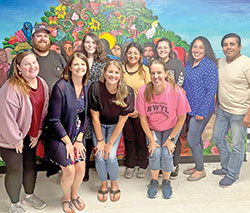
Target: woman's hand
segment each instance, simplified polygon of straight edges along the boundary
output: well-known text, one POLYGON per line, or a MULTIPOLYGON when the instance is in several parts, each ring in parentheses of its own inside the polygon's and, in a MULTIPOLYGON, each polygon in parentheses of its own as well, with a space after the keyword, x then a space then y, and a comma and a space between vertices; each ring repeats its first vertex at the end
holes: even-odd
POLYGON ((105 143, 104 150, 105 156, 104 156, 106 160, 110 157, 113 145, 111 143, 107 143, 106 145, 105 143))
POLYGON ((67 143, 66 146, 67 159, 69 159, 69 156, 73 162, 74 160, 74 148, 72 144, 73 143, 67 143))
POLYGON ((168 139, 167 140, 163 145, 163 147, 167 147, 170 155, 174 152, 176 146, 175 143, 168 139))
POLYGON ((17 155, 19 152, 21 154, 23 151, 23 143, 21 143, 21 144, 16 146, 15 149, 16 147, 16 151, 17 155))
POLYGON ((30 135, 30 141, 31 141, 29 145, 30 148, 33 148, 37 145, 38 141, 39 138, 37 137, 31 137, 30 135))
POLYGON ((151 156, 152 156, 156 148, 160 147, 159 143, 158 145, 154 140, 152 143, 151 141, 148 145, 148 151, 150 155, 151 156))
POLYGON ((129 114, 129 117, 133 118, 137 118, 139 115, 139 114, 135 109, 133 112, 129 114))
POLYGON ((80 157, 84 159, 85 157, 86 148, 84 146, 82 142, 75 141, 74 146, 73 144, 74 148, 75 152, 76 150, 76 155, 78 159, 80 157))
POLYGON ((96 156, 99 152, 99 158, 100 160, 101 156, 104 156, 104 150, 105 144, 104 140, 97 142, 96 148, 96 152, 95 154, 96 156))
POLYGON ((205 118, 202 116, 197 115, 195 116, 196 120, 203 120, 205 118))

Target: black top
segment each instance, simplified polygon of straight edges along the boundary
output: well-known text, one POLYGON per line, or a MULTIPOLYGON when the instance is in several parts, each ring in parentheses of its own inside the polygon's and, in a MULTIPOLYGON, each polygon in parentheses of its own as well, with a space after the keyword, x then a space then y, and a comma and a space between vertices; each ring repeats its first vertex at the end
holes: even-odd
POLYGON ((133 112, 134 108, 134 93, 132 89, 133 88, 128 87, 128 96, 129 97, 125 98, 125 102, 128 106, 123 108, 124 107, 118 106, 111 101, 115 99, 116 94, 111 94, 107 89, 104 83, 97 81, 92 84, 89 91, 88 98, 89 102, 89 106, 92 110, 97 111, 99 111, 100 115, 100 120, 101 124, 117 124, 119 119, 120 115, 124 116, 128 114, 129 113, 133 112))
POLYGON ((167 68, 168 72, 172 74, 175 80, 175 83, 179 85, 180 86, 182 86, 184 82, 185 74, 185 69, 182 63, 179 59, 173 58, 171 58, 167 63, 167 68))

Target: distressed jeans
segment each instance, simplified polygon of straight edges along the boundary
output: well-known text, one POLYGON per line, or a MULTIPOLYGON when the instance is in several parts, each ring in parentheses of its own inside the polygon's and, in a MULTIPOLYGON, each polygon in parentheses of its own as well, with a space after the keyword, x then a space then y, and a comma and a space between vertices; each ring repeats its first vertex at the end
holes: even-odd
POLYGON ((244 146, 245 138, 247 131, 247 127, 242 126, 242 121, 245 115, 237 115, 229 113, 225 111, 218 107, 216 114, 216 120, 214 125, 213 136, 213 140, 217 147, 220 155, 221 165, 223 171, 230 179, 235 180, 239 179, 240 170, 243 163, 244 157, 244 146), (231 145, 232 151, 230 148, 226 137, 228 134, 230 128, 231 130, 231 145))
MULTIPOLYGON (((99 154, 96 155, 95 160, 95 164, 99 179, 103 182, 107 180, 107 174, 109 174, 111 180, 116 180, 118 179, 118 175, 119 167, 117 157, 116 155, 121 136, 122 132, 121 132, 116 140, 113 145, 111 153, 108 159, 106 160, 102 155, 99 159, 99 154)), ((113 132, 116 125, 117 124, 111 125, 101 124, 103 138, 106 144, 108 142, 113 132)), ((97 144, 97 140, 94 130, 93 133, 93 141, 95 147, 97 144)))
MULTIPOLYGON (((172 171, 174 167, 173 164, 173 154, 170 155, 167 147, 163 147, 163 145, 166 141, 170 134, 172 130, 172 127, 171 129, 164 131, 158 131, 154 130, 157 140, 156 142, 161 146, 156 148, 152 156, 149 156, 149 166, 151 170, 157 170, 161 169, 166 172, 168 172, 172 171)), ((174 142, 176 145, 176 142, 179 136, 180 132, 176 135, 174 142)))

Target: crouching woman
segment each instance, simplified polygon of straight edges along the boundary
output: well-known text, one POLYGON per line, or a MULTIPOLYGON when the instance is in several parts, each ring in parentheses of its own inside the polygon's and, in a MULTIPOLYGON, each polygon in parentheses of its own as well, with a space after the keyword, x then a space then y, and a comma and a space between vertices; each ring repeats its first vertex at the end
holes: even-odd
POLYGON ((148 186, 147 195, 150 198, 154 198, 157 196, 159 184, 158 179, 160 168, 163 172, 162 189, 162 194, 163 198, 168 199, 172 197, 172 187, 169 179, 170 173, 173 169, 173 153, 175 149, 175 144, 186 117, 186 113, 190 111, 190 108, 186 97, 181 88, 176 85, 172 76, 168 73, 165 62, 160 60, 154 60, 150 66, 150 72, 151 82, 140 88, 136 101, 136 110, 138 111, 141 124, 148 140, 149 164, 151 170, 152 180, 148 186))
POLYGON ((96 153, 95 162, 97 171, 101 184, 97 197, 99 201, 104 202, 108 199, 108 188, 107 175, 109 174, 111 184, 110 201, 119 201, 121 193, 117 182, 118 176, 118 163, 116 155, 117 150, 124 125, 128 118, 129 114, 133 111, 134 103, 134 94, 131 88, 125 85, 121 63, 117 61, 109 61, 105 66, 100 80, 91 85, 89 93, 89 103, 93 126, 94 127, 93 138, 93 142, 96 148, 96 153))
POLYGON ((69 213, 75 213, 75 208, 82 211, 85 207, 85 203, 79 196, 79 190, 85 171, 85 140, 84 135, 88 123, 87 112, 88 103, 87 100, 87 95, 89 86, 88 82, 89 74, 89 66, 88 61, 84 54, 80 52, 75 52, 70 57, 60 80, 56 82, 53 88, 50 100, 48 116, 48 137, 46 140, 46 158, 60 166, 63 173, 60 181, 63 193, 62 206, 63 211, 69 213))

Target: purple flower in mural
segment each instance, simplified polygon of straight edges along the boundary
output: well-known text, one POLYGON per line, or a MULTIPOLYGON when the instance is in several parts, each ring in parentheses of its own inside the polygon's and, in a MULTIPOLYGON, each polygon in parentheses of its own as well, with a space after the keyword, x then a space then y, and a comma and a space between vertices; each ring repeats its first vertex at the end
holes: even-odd
POLYGON ((204 143, 204 149, 208 148, 210 144, 210 140, 208 139, 206 139, 204 143))

